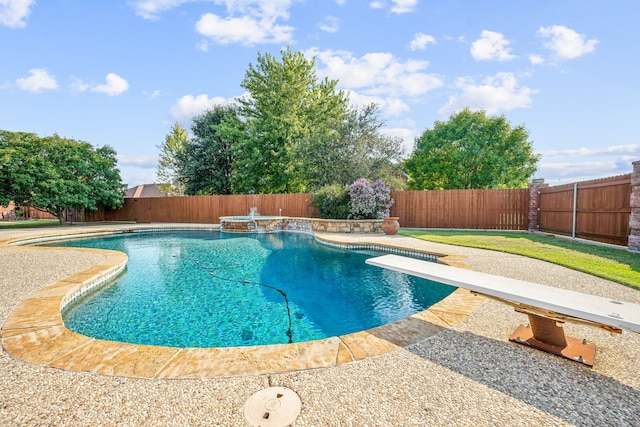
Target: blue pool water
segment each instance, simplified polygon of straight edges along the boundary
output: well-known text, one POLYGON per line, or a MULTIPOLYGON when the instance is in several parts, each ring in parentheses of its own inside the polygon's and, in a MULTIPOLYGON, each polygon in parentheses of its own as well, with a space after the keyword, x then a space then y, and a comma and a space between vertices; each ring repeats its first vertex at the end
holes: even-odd
POLYGON ((356 251, 333 248, 316 242, 312 236, 286 233, 241 235, 207 231, 136 233, 106 237, 59 242, 55 246, 88 247, 121 250, 129 255, 126 274, 109 286, 69 307, 63 314, 64 323, 70 330, 97 338, 132 343, 181 347, 219 347, 257 345, 306 341, 345 334, 378 326, 401 319, 427 308, 450 294, 456 288, 367 265, 364 259, 381 254, 370 251, 356 251))

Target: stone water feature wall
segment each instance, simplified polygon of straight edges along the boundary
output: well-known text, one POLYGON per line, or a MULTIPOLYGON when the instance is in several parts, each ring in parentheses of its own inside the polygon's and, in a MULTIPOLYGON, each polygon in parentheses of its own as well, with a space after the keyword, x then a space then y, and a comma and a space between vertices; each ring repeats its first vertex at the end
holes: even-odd
POLYGON ((285 218, 283 225, 283 229, 291 231, 321 232, 334 233, 363 233, 368 234, 379 233, 383 233, 382 228, 383 220, 337 220, 306 218, 285 218))

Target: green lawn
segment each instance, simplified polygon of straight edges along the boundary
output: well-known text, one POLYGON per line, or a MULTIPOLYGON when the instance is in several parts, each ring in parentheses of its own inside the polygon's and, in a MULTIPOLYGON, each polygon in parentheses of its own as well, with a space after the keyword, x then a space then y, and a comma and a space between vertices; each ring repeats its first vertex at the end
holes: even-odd
POLYGON ((52 220, 37 219, 32 220, 24 220, 4 221, 0 221, 0 229, 13 228, 28 228, 43 227, 58 226, 60 222, 56 219, 52 220))
POLYGON ((525 256, 546 261, 590 274, 635 288, 640 290, 640 254, 618 249, 577 242, 551 236, 522 232, 465 231, 459 230, 446 231, 434 230, 416 230, 400 229, 399 234, 434 242, 498 251, 525 256))

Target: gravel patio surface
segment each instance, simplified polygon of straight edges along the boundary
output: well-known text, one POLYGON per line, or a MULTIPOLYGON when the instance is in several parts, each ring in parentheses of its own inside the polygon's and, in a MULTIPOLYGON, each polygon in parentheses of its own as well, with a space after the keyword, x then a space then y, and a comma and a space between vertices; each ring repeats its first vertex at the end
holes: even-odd
MULTIPOLYGON (((585 325, 566 324, 567 335, 597 343, 597 354, 593 368, 509 342, 508 338, 518 325, 527 322, 527 317, 496 301, 488 300, 457 326, 410 347, 338 367, 281 374, 201 380, 156 380, 115 377, 63 371, 31 364, 12 357, 3 350, 0 354, 0 426, 50 426, 54 425, 239 426, 248 425, 243 414, 244 404, 253 393, 270 386, 289 387, 301 397, 302 409, 295 426, 640 426, 640 334, 626 331, 620 336, 585 325)), ((392 239, 395 244, 416 245, 425 250, 466 256, 463 262, 476 270, 636 303, 640 303, 640 292, 618 284, 547 263, 513 255, 424 242, 400 236, 376 236, 365 239, 392 239)), ((84 252, 0 247, 0 322, 4 322, 18 303, 36 290, 90 267, 101 260, 102 255, 84 252)), ((39 230, 0 230, 0 240, 48 231, 39 230)))

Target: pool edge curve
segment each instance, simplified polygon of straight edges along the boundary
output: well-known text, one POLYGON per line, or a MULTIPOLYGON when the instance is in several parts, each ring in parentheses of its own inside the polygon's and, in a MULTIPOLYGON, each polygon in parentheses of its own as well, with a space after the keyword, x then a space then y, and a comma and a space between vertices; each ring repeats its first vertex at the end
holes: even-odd
MULTIPOLYGON (((99 253, 106 258, 96 265, 37 290, 20 302, 3 323, 1 333, 3 349, 14 357, 36 364, 69 371, 138 378, 195 379, 272 374, 338 366, 394 351, 424 340, 460 322, 475 310, 486 298, 459 289, 427 309, 401 320, 374 328, 345 335, 300 343, 242 347, 208 348, 182 348, 142 345, 96 339, 72 332, 63 325, 61 310, 71 297, 99 281, 108 280, 121 272, 126 266, 127 256, 122 252, 97 249, 58 248, 54 250, 84 251, 99 253)), ((52 248, 14 245, 39 239, 51 239, 100 233, 116 234, 124 232, 163 230, 216 229, 211 225, 183 224, 103 226, 76 232, 52 233, 0 241, 1 247, 46 251, 52 248)), ((359 236, 331 235, 314 233, 316 239, 331 244, 357 245, 359 236)), ((441 263, 464 267, 460 255, 437 254, 441 263)), ((375 247, 397 250, 403 249, 385 235, 367 237, 384 241, 375 247)))

